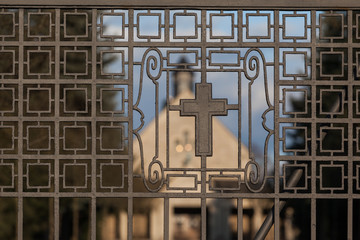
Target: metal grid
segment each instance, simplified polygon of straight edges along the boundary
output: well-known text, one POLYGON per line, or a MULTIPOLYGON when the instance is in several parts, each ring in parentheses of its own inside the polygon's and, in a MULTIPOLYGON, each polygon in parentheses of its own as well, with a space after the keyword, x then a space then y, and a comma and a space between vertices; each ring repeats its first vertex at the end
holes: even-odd
MULTIPOLYGON (((0 32, 1 43, 0 57, 9 59, 9 66, 0 73, 0 90, 12 94, 11 106, 0 107, 2 133, 10 132, 9 145, 2 145, 0 166, 11 169, 12 182, 0 186, 0 196, 17 198, 17 238, 23 240, 23 199, 34 197, 54 198, 54 238, 59 239, 59 219, 61 198, 88 198, 91 206, 91 239, 96 239, 96 207, 98 199, 106 197, 125 198, 127 202, 128 224, 128 239, 132 239, 134 198, 163 198, 164 216, 164 240, 169 238, 169 201, 173 198, 198 198, 201 202, 201 239, 206 239, 206 200, 210 198, 227 198, 238 199, 238 229, 242 229, 242 202, 244 198, 273 199, 274 205, 275 239, 279 239, 281 201, 294 198, 311 199, 311 239, 316 239, 316 207, 318 199, 345 199, 347 203, 348 240, 353 236, 353 200, 360 197, 359 119, 358 46, 360 42, 359 23, 360 13, 354 10, 308 10, 304 11, 272 10, 214 10, 162 9, 158 10, 61 8, 53 9, 2 8, 0 19, 11 18, 12 28, 0 32), (159 85, 157 81, 162 75, 166 76, 166 96, 169 101, 169 75, 184 68, 171 61, 171 54, 190 54, 195 56, 188 71, 200 74, 201 80, 196 86, 196 100, 182 99, 179 105, 166 104, 166 112, 178 111, 181 116, 194 116, 196 120, 196 146, 195 155, 201 159, 201 167, 197 169, 172 168, 169 159, 159 159, 159 85), (228 111, 236 111, 240 117, 237 123, 239 131, 238 167, 229 169, 210 169, 206 167, 207 158, 212 155, 212 116, 227 115, 228 111), (151 91, 155 91, 154 107, 156 127, 155 143, 156 153, 151 162, 141 161, 141 173, 134 172, 133 151, 133 136, 141 142, 140 132, 142 125, 133 127, 133 118, 144 117, 139 105, 145 87, 141 88, 146 78, 154 82, 151 91), (240 102, 229 104, 226 99, 212 98, 212 85, 207 82, 207 74, 212 72, 233 72, 237 74, 236 84, 241 96, 241 82, 248 82, 248 111, 244 111, 240 102), (249 153, 253 153, 251 135, 253 128, 251 118, 264 118, 262 126, 268 134, 264 142, 264 159, 252 159, 244 166, 241 161, 241 133, 245 127, 249 132, 249 153), (268 107, 261 116, 252 116, 252 85, 260 81, 264 87, 264 102, 268 107), (122 109, 114 111, 102 105, 106 91, 122 92, 122 109), (122 70, 111 73, 102 70, 103 58, 110 53, 120 56, 122 70), (121 32, 116 35, 107 35, 103 28, 104 18, 114 16, 122 19, 121 32), (302 148, 290 148, 286 142, 287 131, 302 131, 305 143, 302 148), (324 134, 331 131, 341 132, 340 147, 333 149, 323 148, 324 134), (182 176, 194 177, 194 186, 190 188, 170 188, 170 177, 182 176), (70 91, 82 91, 85 105, 82 109, 73 109, 66 104, 70 91), (211 177, 224 178, 239 177, 239 187, 228 189, 212 185, 211 177), (80 185, 66 182, 67 170, 76 167, 84 169, 84 180, 80 185), (109 186, 104 183, 105 171, 115 167, 121 174, 121 185, 109 186), (46 169, 48 178, 44 184, 31 185, 31 169, 35 167, 46 169), (302 169, 305 180, 301 186, 288 184, 287 169, 302 169), (288 95, 301 93, 305 104, 300 112, 287 108, 288 95), (334 18, 340 26, 340 35, 326 35, 322 29, 327 18, 334 18), (191 33, 183 34, 177 31, 177 17, 188 18, 195 22, 191 33), (107 131, 118 131, 122 144, 118 146, 106 146, 102 142, 107 131), (340 73, 324 69, 326 56, 332 55, 341 60, 340 73), (215 18, 226 18, 230 34, 221 35, 213 31, 215 18), (45 32, 35 33, 29 23, 31 17, 39 17, 47 21, 45 32), (292 17, 303 18, 302 35, 285 28, 292 17), (323 174, 326 170, 341 174, 341 183, 333 186, 326 183, 323 174), (341 100, 337 109, 328 110, 323 105, 328 94, 336 94, 341 100), (77 73, 71 70, 67 57, 74 53, 82 61, 83 69, 77 73), (73 16, 84 23, 80 33, 68 31, 67 20, 73 16), (31 136, 33 131, 45 131, 47 144, 38 148, 31 136), (31 62, 35 54, 45 59, 46 71, 36 72, 31 62), (32 106, 31 95, 40 91, 47 97, 45 106, 32 106), (72 146, 66 143, 66 133, 78 134, 83 141, 72 146), (237 60, 231 62, 215 62, 215 54, 229 54, 237 60), (293 72, 286 67, 294 59, 303 61, 300 72, 293 72), (133 187, 136 179, 143 179, 147 192, 136 192, 133 187), (152 33, 142 32, 141 24, 151 19, 154 24, 152 33), (253 18, 261 18, 263 32, 253 32, 253 18), (268 156, 272 147, 275 161, 269 163, 268 156), (140 79, 134 79, 135 69, 140 69, 140 79), (273 189, 265 189, 266 182, 273 182, 273 189), (248 123, 241 121, 243 115, 247 116, 248 123), (273 164, 273 172, 267 169, 273 164), (200 125, 207 126, 205 131, 200 125)), ((242 239, 242 232, 238 230, 238 239, 242 239)), ((165 154, 169 154, 168 143, 165 154)))

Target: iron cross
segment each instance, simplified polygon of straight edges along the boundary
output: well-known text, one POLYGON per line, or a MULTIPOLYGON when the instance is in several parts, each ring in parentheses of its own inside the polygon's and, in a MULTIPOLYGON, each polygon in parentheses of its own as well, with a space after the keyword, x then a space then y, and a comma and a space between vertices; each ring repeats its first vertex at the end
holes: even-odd
POLYGON ((180 116, 195 116, 195 156, 212 156, 212 117, 217 115, 219 116, 223 116, 227 115, 227 99, 212 99, 212 85, 209 83, 197 83, 196 86, 195 95, 196 95, 195 99, 184 99, 180 100, 180 116))

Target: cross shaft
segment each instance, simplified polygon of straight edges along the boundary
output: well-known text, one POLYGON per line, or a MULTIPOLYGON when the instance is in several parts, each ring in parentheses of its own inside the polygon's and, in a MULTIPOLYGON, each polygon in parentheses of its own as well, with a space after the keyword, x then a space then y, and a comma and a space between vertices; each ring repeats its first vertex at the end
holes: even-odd
POLYGON ((197 83, 196 86, 195 99, 184 99, 180 100, 180 116, 195 116, 195 156, 212 156, 212 116, 223 116, 227 115, 227 99, 212 99, 212 85, 209 83, 197 83))

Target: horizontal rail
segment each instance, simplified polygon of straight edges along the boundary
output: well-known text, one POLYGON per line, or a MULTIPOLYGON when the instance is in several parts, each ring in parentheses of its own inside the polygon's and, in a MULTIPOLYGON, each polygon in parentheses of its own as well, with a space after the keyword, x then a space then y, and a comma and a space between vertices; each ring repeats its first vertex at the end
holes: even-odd
POLYGON ((300 1, 288 0, 275 0, 271 1, 265 0, 228 0, 224 1, 212 0, 200 0, 196 1, 190 0, 157 0, 153 1, 147 0, 85 0, 75 2, 72 0, 2 0, 0 6, 13 6, 17 5, 28 6, 68 6, 95 7, 93 6, 102 7, 110 7, 145 8, 169 8, 178 7, 201 8, 232 8, 236 7, 247 8, 257 8, 255 9, 264 8, 312 8, 356 8, 360 7, 360 1, 356 0, 345 0, 341 1, 337 0, 304 0, 300 1))

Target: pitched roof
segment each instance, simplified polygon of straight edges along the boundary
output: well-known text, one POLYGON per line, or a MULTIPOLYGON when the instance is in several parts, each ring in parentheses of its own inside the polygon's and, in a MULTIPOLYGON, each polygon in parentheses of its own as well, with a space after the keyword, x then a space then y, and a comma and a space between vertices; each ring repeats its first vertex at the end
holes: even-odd
MULTIPOLYGON (((159 113, 159 153, 158 160, 162 161, 164 167, 166 166, 167 152, 166 148, 168 145, 169 155, 168 163, 170 168, 201 168, 201 163, 200 157, 196 157, 194 152, 195 132, 195 124, 194 117, 188 117, 180 116, 179 111, 169 111, 168 117, 166 107, 159 113), (185 136, 186 131, 188 136, 188 140, 191 145, 191 151, 176 152, 176 145, 179 144, 185 145, 185 136), (169 139, 165 138, 168 130, 169 139), (169 128, 167 131, 167 120, 169 128)), ((207 168, 238 168, 238 149, 241 150, 242 167, 244 167, 248 159, 248 150, 244 145, 240 143, 240 147, 238 148, 238 138, 218 119, 214 116, 213 121, 213 156, 207 158, 206 165, 207 168)), ((142 140, 145 166, 148 166, 155 154, 155 118, 142 130, 140 135, 142 140)), ((171 101, 171 105, 179 105, 181 99, 194 99, 194 94, 189 90, 181 93, 171 101)), ((134 171, 140 170, 140 158, 139 145, 135 139, 134 146, 134 171)))

